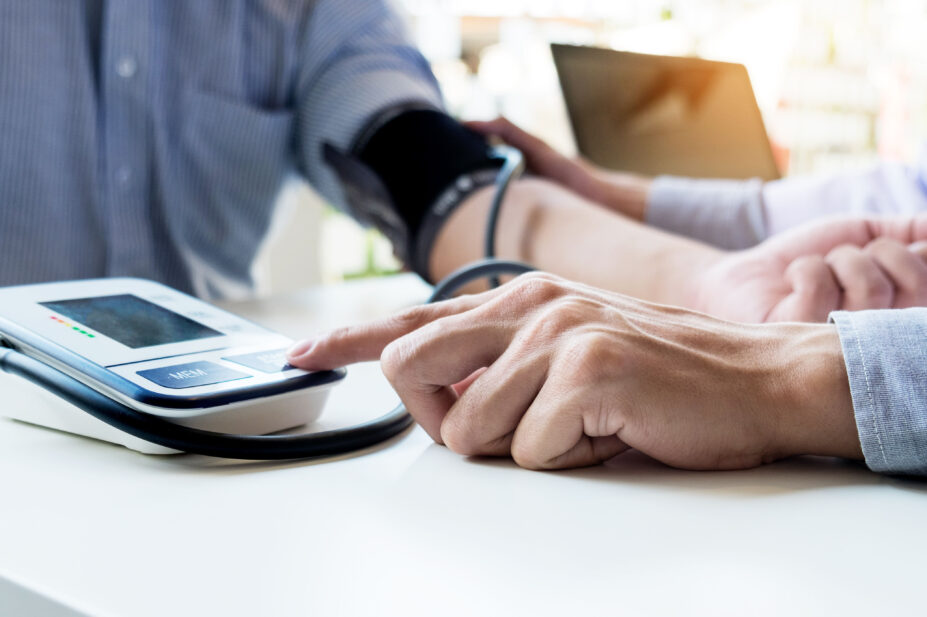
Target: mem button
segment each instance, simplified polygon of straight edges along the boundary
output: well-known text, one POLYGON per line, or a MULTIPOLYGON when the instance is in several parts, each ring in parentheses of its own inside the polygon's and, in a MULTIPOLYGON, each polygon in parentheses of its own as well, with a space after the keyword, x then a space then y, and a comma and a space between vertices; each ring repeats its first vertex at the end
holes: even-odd
POLYGON ((228 361, 256 370, 266 373, 271 374, 277 373, 294 368, 286 361, 286 349, 279 349, 221 358, 228 361))
POLYGON ((211 362, 203 361, 140 371, 137 374, 159 385, 167 388, 178 389, 210 385, 246 378, 251 376, 211 362))

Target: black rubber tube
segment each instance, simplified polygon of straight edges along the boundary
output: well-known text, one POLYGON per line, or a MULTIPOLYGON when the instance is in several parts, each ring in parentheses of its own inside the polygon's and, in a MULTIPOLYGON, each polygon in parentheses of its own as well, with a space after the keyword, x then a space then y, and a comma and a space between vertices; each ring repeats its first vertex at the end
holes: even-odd
MULTIPOLYGON (((525 166, 524 156, 519 150, 506 146, 500 146, 496 148, 504 162, 497 175, 496 182, 496 189, 487 216, 487 222, 484 239, 484 256, 486 260, 491 260, 496 258, 495 246, 499 219, 506 194, 511 183, 523 173, 525 166)), ((489 280, 491 287, 497 287, 501 284, 499 277, 495 274, 490 274, 489 280)))
POLYGON ((0 349, 0 369, 30 381, 111 426, 146 441, 169 448, 208 456, 250 460, 284 460, 337 455, 373 446, 398 434, 413 424, 413 420, 401 404, 384 416, 357 426, 304 435, 235 435, 219 433, 182 426, 156 416, 135 410, 109 398, 77 380, 41 362, 12 349, 0 349))

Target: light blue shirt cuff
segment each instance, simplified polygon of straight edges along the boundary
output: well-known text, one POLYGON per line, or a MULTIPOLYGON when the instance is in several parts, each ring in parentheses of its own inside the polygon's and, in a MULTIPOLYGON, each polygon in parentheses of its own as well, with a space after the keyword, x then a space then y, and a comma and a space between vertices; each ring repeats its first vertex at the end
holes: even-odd
POLYGON ((846 365, 857 427, 866 463, 874 472, 927 475, 927 308, 898 309, 832 313, 829 318, 837 327, 846 365))
POLYGON ((655 179, 650 191, 646 216, 647 223, 670 232, 700 240, 724 249, 735 250, 751 247, 765 239, 767 235, 763 198, 763 182, 757 178, 745 181, 700 179, 669 176, 660 176, 655 179))

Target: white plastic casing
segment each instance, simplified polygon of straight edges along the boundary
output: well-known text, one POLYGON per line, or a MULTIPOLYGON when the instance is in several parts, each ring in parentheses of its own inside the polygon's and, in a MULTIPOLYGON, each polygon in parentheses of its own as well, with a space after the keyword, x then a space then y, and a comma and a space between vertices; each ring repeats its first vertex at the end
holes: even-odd
MULTIPOLYGON (((331 385, 339 379, 310 383, 312 374, 291 367, 267 371, 234 362, 228 358, 254 353, 277 352, 293 343, 288 338, 204 302, 157 283, 139 279, 119 278, 32 285, 0 289, 0 336, 21 351, 68 374, 105 395, 139 411, 157 415, 175 423, 201 429, 234 434, 268 434, 311 423, 320 417, 331 385), (132 348, 41 304, 45 303, 128 294, 191 320, 216 332, 197 339, 137 348, 132 348), (139 374, 145 371, 180 367, 195 362, 208 362, 213 366, 240 374, 240 378, 206 385, 178 388, 165 387, 139 374)), ((125 434, 21 378, 0 373, 0 415, 30 423, 116 443, 141 452, 159 454, 177 452, 125 434)))
MULTIPOLYGON (((0 372, 0 415, 28 423, 118 444, 145 454, 175 454, 180 452, 135 437, 112 427, 26 380, 0 372)), ((312 423, 321 416, 331 386, 320 386, 253 401, 216 408, 211 413, 172 419, 176 423, 205 430, 238 434, 267 434, 312 423)))

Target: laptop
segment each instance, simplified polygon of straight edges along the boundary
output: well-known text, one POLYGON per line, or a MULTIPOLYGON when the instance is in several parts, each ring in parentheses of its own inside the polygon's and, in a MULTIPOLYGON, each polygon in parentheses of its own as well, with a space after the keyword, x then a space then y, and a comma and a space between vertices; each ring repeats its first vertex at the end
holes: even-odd
POLYGON ((780 178, 764 124, 744 65, 691 58, 648 55, 599 48, 553 44, 552 51, 579 153, 602 167, 651 175, 666 174, 710 178, 759 178, 770 180, 780 178))

